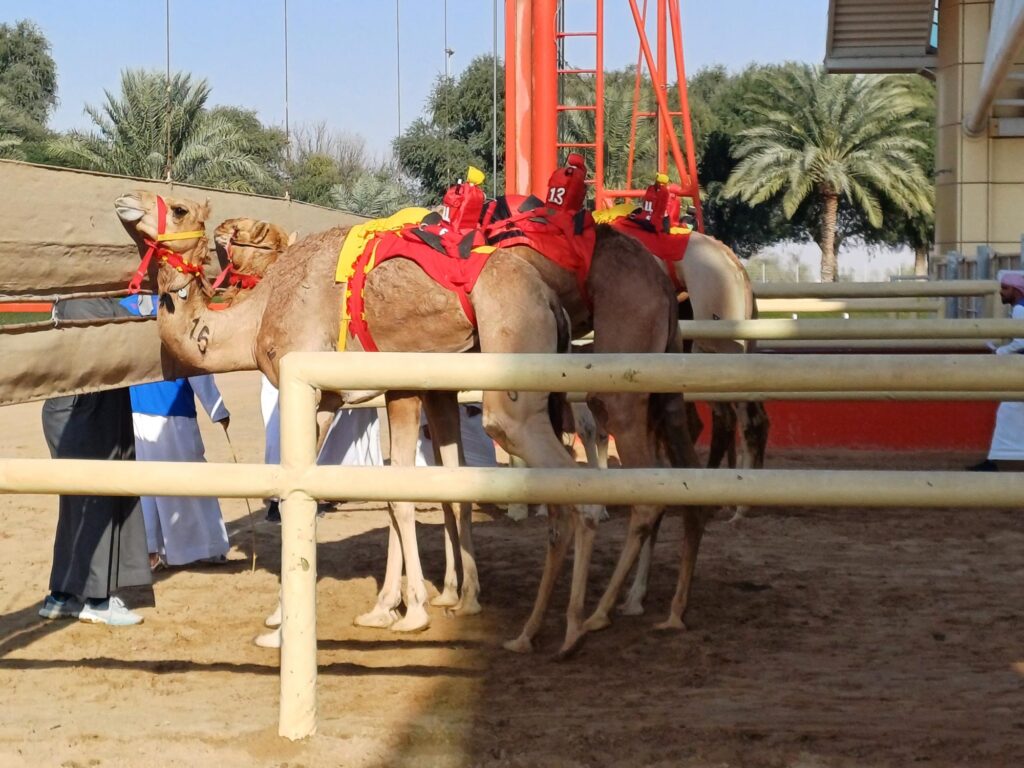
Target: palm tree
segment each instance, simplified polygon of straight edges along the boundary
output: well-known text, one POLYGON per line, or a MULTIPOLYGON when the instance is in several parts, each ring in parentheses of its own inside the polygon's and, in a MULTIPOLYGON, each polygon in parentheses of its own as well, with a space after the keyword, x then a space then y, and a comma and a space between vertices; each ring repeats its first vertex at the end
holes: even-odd
POLYGON ((762 89, 754 96, 751 107, 762 123, 741 133, 742 140, 734 153, 740 161, 726 183, 726 194, 752 204, 761 204, 781 193, 783 210, 788 219, 807 201, 820 204, 821 212, 816 240, 821 249, 821 281, 830 283, 837 277, 836 232, 840 197, 859 209, 874 228, 883 226, 882 199, 909 215, 932 213, 931 184, 915 155, 924 145, 914 134, 923 126, 914 114, 921 102, 900 79, 877 76, 831 76, 818 67, 793 65, 764 80, 762 89))
POLYGON ((331 194, 332 200, 336 207, 344 210, 373 218, 385 217, 413 204, 412 195, 397 176, 398 170, 394 167, 384 166, 375 170, 366 170, 349 183, 334 186, 331 194))
POLYGON ((87 104, 84 110, 98 129, 96 133, 72 132, 51 142, 48 149, 59 162, 75 167, 153 179, 169 177, 179 181, 240 191, 254 191, 273 184, 273 180, 253 155, 243 134, 233 122, 222 114, 211 114, 204 109, 211 90, 205 79, 194 83, 189 74, 177 73, 168 81, 163 74, 138 70, 127 70, 122 73, 120 98, 106 91, 106 103, 99 108, 87 104))
MULTIPOLYGON (((635 69, 628 69, 606 72, 604 76, 605 99, 604 120, 604 154, 605 162, 604 185, 609 188, 624 188, 626 184, 629 142, 633 109, 635 69)), ((642 188, 648 184, 656 171, 657 141, 656 126, 651 118, 640 118, 637 123, 633 184, 642 188)), ((595 113, 591 110, 570 110, 563 113, 560 122, 560 142, 583 143, 593 142, 595 134, 595 113)), ((564 79, 564 104, 576 106, 591 105, 595 103, 594 77, 571 76, 564 79)), ((640 109, 649 112, 654 110, 654 99, 649 78, 644 78, 641 87, 642 95, 640 109)), ((594 168, 593 152, 588 149, 582 152, 592 173, 594 168)))

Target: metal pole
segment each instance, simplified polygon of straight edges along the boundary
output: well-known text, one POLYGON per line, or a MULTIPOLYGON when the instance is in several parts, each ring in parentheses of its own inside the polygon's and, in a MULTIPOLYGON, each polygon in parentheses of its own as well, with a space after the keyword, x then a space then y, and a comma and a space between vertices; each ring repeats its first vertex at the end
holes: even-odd
POLYGON ((497 0, 493 0, 492 11, 492 31, 493 35, 492 56, 493 61, 492 78, 492 171, 491 175, 492 197, 498 197, 497 179, 498 173, 497 167, 498 159, 498 85, 498 31, 497 0))
POLYGON ((165 7, 166 84, 167 107, 166 112, 166 149, 165 172, 165 181, 170 183, 172 179, 171 167, 172 163, 171 132, 172 113, 171 90, 170 38, 170 0, 166 0, 165 7))
POLYGON ((396 81, 398 136, 401 137, 402 133, 401 100, 401 71, 400 48, 400 0, 395 1, 396 26, 395 30, 396 40, 396 81))

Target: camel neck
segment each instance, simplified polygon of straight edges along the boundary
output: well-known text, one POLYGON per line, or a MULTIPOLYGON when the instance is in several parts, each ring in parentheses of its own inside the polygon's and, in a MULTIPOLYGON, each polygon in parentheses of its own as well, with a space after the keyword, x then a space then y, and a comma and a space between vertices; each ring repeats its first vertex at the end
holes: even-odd
POLYGON ((246 300, 221 310, 211 310, 197 280, 191 280, 182 288, 175 290, 170 288, 161 273, 158 313, 159 334, 165 351, 193 373, 216 373, 256 369, 255 342, 261 316, 266 303, 266 293, 253 288, 253 295, 246 300))

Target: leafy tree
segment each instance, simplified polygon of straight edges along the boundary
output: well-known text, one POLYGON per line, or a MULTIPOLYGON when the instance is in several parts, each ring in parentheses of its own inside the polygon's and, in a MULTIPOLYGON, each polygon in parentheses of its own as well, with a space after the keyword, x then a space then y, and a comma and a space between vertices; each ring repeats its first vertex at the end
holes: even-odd
POLYGON ((50 113, 57 103, 57 89, 56 68, 50 52, 50 45, 41 31, 33 22, 23 20, 14 25, 0 24, 0 102, 5 103, 40 128, 44 126, 50 113))
POLYGON ((329 155, 321 153, 316 153, 305 156, 291 165, 291 197, 296 200, 326 206, 332 206, 333 200, 332 193, 335 187, 343 183, 343 176, 335 159, 329 155))
POLYGON ((138 70, 127 70, 122 73, 121 95, 106 93, 106 102, 102 107, 86 106, 85 110, 99 131, 95 133, 72 132, 51 142, 48 148, 57 159, 75 167, 146 178, 163 178, 167 176, 179 181, 249 192, 266 188, 273 183, 272 177, 255 156, 242 131, 224 114, 211 114, 204 109, 211 90, 204 79, 194 83, 189 74, 176 73, 169 84, 163 74, 138 70))
POLYGON ((751 204, 761 204, 781 194, 782 212, 791 220, 806 201, 821 203, 821 213, 815 239, 822 251, 822 282, 834 281, 837 275, 836 234, 841 198, 859 210, 875 229, 883 225, 883 198, 909 214, 918 211, 930 213, 933 206, 926 190, 930 185, 914 153, 923 149, 921 140, 914 135, 921 122, 914 116, 921 103, 902 80, 875 76, 829 76, 819 67, 793 64, 771 77, 763 78, 761 89, 754 94, 751 105, 761 124, 741 132, 742 142, 734 153, 740 161, 725 186, 725 194, 751 204))
MULTIPOLYGON (((489 170, 492 164, 493 118, 492 82, 494 61, 491 56, 481 56, 474 59, 457 79, 440 77, 435 84, 428 101, 426 114, 412 123, 393 145, 401 170, 419 183, 427 205, 439 203, 446 188, 464 175, 468 164, 489 170)), ((504 91, 498 88, 498 179, 488 179, 487 188, 496 183, 498 189, 503 188, 504 148, 504 91)), ((499 64, 498 78, 502 83, 503 71, 499 64)))

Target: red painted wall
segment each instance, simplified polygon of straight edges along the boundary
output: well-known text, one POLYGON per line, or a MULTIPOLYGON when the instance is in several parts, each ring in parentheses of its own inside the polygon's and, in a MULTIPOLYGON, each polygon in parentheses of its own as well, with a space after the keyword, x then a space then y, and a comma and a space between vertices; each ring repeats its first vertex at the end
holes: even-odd
MULTIPOLYGON (((766 404, 771 424, 768 449, 847 448, 851 449, 905 451, 934 450, 988 452, 997 403, 972 401, 925 402, 775 401, 766 404)), ((704 403, 698 405, 706 426, 699 442, 706 443, 709 436, 710 415, 704 403)))

